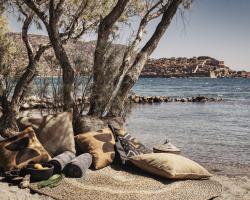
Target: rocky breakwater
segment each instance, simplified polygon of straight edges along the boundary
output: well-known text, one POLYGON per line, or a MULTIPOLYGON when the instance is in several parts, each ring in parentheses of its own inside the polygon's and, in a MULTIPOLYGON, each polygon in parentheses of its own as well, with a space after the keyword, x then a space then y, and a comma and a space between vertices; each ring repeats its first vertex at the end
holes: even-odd
MULTIPOLYGON (((166 96, 148 96, 130 95, 128 100, 132 103, 143 104, 164 103, 171 102, 179 102, 183 103, 188 102, 196 103, 215 102, 223 101, 223 99, 203 96, 190 97, 186 97, 174 98, 166 96)), ((32 97, 27 97, 21 107, 21 110, 38 109, 47 109, 62 108, 62 104, 63 103, 54 101, 53 99, 48 97, 44 98, 40 98, 35 96, 30 96, 32 97)), ((89 105, 89 97, 85 97, 83 98, 77 97, 79 98, 76 98, 77 105, 82 105, 82 104, 87 108, 89 105)))
POLYGON ((183 103, 187 102, 196 103, 215 102, 219 102, 224 100, 220 98, 207 97, 205 96, 187 97, 175 98, 164 96, 143 96, 133 95, 129 97, 129 99, 132 103, 145 104, 161 103, 174 102, 179 102, 183 103))
MULTIPOLYGON (((24 102, 21 107, 21 110, 36 109, 47 109, 62 108, 63 106, 62 101, 58 100, 56 100, 50 97, 46 97, 40 98, 36 96, 31 96, 24 99, 24 102)), ((89 97, 83 97, 85 98, 77 97, 76 100, 76 104, 78 105, 82 104, 87 105, 89 104, 89 97)))

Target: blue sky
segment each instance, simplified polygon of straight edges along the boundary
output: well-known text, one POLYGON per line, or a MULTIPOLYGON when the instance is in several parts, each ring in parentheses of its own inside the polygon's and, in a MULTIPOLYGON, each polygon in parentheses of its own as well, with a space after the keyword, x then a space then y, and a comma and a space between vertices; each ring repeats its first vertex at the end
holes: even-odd
MULTIPOLYGON (((156 58, 165 57, 188 57, 206 55, 225 61, 225 64, 236 70, 245 70, 250 71, 250 0, 195 0, 191 9, 185 12, 185 26, 182 19, 178 14, 172 22, 170 27, 162 39, 156 50, 154 52, 152 56, 156 58)), ((11 30, 16 32, 20 32, 20 26, 13 17, 8 16, 11 30)), ((150 23, 148 30, 148 34, 152 33, 155 27, 157 22, 150 23)), ((38 31, 33 27, 30 31, 31 33, 44 34, 44 31, 38 31)), ((124 35, 128 35, 125 30, 124 35)))

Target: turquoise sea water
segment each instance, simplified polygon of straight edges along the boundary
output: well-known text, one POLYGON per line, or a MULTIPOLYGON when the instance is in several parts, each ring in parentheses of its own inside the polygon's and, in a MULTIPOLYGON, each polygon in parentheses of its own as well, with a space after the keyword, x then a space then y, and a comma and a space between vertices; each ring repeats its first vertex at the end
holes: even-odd
POLYGON ((147 145, 151 147, 155 144, 163 143, 167 139, 181 149, 182 153, 193 159, 202 163, 214 163, 232 165, 243 165, 250 166, 250 79, 215 79, 201 78, 177 79, 155 78, 141 78, 132 90, 139 95, 151 96, 154 95, 164 95, 172 97, 188 97, 200 95, 222 98, 226 100, 222 102, 192 103, 175 103, 175 102, 150 105, 134 105, 132 110, 127 119, 127 124, 129 132, 138 138, 147 145))

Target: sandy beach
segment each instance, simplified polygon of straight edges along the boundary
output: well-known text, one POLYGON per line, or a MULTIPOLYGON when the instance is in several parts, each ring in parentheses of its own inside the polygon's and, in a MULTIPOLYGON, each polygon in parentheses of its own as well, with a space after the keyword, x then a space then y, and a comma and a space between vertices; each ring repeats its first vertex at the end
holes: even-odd
MULTIPOLYGON (((212 193, 216 191, 215 188, 208 186, 212 183, 217 183, 216 187, 222 186, 222 194, 214 199, 223 200, 246 200, 250 199, 250 180, 249 176, 227 175, 219 175, 214 173, 214 175, 208 182, 207 180, 201 181, 176 181, 172 182, 151 176, 143 172, 135 171, 135 173, 125 169, 106 167, 106 168, 96 171, 89 170, 83 179, 69 179, 65 178, 61 185, 53 189, 46 188, 39 191, 51 195, 57 199, 77 199, 81 200, 88 199, 134 199, 143 198, 144 200, 159 199, 164 199, 168 196, 168 199, 191 199, 189 198, 200 200, 207 199, 206 196, 213 195, 212 193), (201 188, 205 189, 203 194, 199 193, 201 191, 193 191, 196 190, 200 190, 201 188), (184 188, 182 192, 180 188, 184 188), (211 194, 208 190, 212 190, 211 194)), ((37 200, 54 199, 43 195, 31 194, 29 189, 22 190, 15 186, 10 186, 6 183, 0 182, 1 199, 6 200, 37 200)))

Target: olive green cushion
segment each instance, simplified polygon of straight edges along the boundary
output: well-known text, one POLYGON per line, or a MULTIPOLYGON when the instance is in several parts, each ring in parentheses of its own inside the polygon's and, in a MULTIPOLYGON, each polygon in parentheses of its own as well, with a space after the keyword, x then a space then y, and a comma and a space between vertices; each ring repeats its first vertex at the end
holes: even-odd
POLYGON ((130 161, 135 165, 143 170, 156 175, 170 179, 202 179, 210 177, 211 175, 206 169, 197 163, 183 156, 175 154, 167 153, 151 153, 149 154, 143 154, 135 156, 130 158, 130 161))

